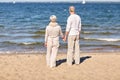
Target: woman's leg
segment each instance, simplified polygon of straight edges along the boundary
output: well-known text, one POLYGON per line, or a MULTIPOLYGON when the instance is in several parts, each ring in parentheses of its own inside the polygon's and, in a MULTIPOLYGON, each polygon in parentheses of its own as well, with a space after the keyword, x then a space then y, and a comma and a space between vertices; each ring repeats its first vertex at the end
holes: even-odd
POLYGON ((58 51, 58 47, 54 46, 53 48, 52 46, 52 51, 50 59, 50 67, 55 67, 56 65, 56 58, 58 51))
POLYGON ((47 66, 50 66, 50 59, 52 51, 52 47, 50 43, 47 44, 47 49, 46 60, 47 66))

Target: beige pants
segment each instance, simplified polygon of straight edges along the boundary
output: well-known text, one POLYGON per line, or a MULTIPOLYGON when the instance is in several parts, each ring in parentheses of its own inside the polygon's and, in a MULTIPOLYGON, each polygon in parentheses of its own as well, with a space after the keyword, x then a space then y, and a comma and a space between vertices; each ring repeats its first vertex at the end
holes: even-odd
POLYGON ((75 64, 79 64, 80 62, 80 53, 79 40, 79 35, 73 36, 75 35, 71 36, 68 36, 68 46, 67 59, 67 63, 68 65, 72 65, 73 59, 74 57, 75 63, 75 64), (73 54, 74 52, 74 56, 73 54))
POLYGON ((47 47, 47 51, 46 58, 47 66, 54 67, 56 66, 56 58, 58 50, 59 44, 59 37, 55 37, 57 38, 48 38, 47 47))

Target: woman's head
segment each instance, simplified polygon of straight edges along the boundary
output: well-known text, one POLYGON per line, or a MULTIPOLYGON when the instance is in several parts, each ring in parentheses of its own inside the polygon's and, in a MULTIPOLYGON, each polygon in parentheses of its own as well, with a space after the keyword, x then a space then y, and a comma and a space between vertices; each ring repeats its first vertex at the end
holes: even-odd
POLYGON ((52 22, 56 22, 57 18, 55 15, 51 15, 50 18, 51 23, 52 22))

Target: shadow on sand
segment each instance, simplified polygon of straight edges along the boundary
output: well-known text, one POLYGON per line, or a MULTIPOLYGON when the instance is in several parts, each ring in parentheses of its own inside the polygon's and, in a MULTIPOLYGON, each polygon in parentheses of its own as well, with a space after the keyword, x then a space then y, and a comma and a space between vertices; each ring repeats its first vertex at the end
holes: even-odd
POLYGON ((82 63, 86 60, 93 57, 89 56, 84 56, 86 57, 81 57, 80 59, 80 63, 82 63))
POLYGON ((61 64, 66 62, 68 60, 64 59, 59 59, 61 60, 56 61, 56 66, 62 65, 61 64))
MULTIPOLYGON (((56 66, 62 65, 61 64, 66 62, 68 60, 66 59, 61 59, 57 61, 56 62, 56 66)), ((86 57, 81 57, 80 60, 80 64, 84 62, 86 60, 93 57, 89 56, 84 56, 86 57)), ((73 61, 73 64, 75 64, 75 61, 73 61)))

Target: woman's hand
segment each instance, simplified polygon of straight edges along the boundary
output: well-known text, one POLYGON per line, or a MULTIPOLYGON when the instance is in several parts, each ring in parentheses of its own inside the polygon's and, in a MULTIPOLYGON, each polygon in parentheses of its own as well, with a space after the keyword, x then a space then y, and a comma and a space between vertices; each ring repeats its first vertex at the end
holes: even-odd
POLYGON ((64 36, 63 41, 66 42, 66 37, 65 38, 64 36))
POLYGON ((47 42, 46 43, 45 41, 44 46, 47 47, 47 42))

